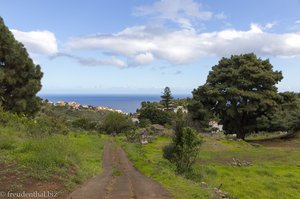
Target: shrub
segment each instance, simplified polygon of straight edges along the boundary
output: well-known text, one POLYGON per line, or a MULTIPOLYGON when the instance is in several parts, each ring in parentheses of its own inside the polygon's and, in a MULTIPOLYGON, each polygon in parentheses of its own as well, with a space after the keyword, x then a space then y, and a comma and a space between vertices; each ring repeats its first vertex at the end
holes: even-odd
POLYGON ((127 141, 134 143, 136 143, 140 141, 140 135, 135 129, 127 132, 126 133, 126 137, 127 141))
POLYGON ((6 127, 13 127, 17 129, 21 129, 25 127, 23 126, 31 119, 26 118, 25 116, 19 115, 15 113, 12 113, 4 111, 3 110, 0 106, 0 125, 6 127))
POLYGON ((145 118, 143 119, 141 119, 138 125, 139 127, 143 128, 147 127, 151 125, 151 121, 149 119, 145 118))
POLYGON ((110 112, 105 118, 101 126, 100 130, 103 131, 104 131, 109 134, 118 134, 120 133, 129 131, 134 128, 134 125, 130 118, 130 117, 127 116, 123 114, 115 112, 110 112))
POLYGON ((34 120, 32 120, 26 123, 27 132, 31 135, 36 136, 40 136, 56 134, 67 134, 69 130, 68 125, 67 127, 67 122, 64 118, 57 116, 54 115, 50 113, 46 113, 48 114, 44 114, 38 117, 34 120))
POLYGON ((157 108, 153 106, 147 106, 139 110, 140 116, 139 114, 139 119, 142 120, 146 119, 150 120, 152 124, 158 124, 163 125, 167 123, 171 124, 172 117, 171 112, 164 111, 157 108))
POLYGON ((67 125, 67 121, 62 117, 56 116, 49 112, 41 115, 35 118, 36 119, 29 118, 19 114, 7 112, 3 111, 0 107, 0 126, 14 128, 14 129, 26 132, 30 135, 39 136, 43 135, 60 134, 66 134, 70 130, 69 129, 67 125))
POLYGON ((85 130, 96 130, 97 128, 97 124, 96 122, 92 122, 86 118, 81 118, 79 119, 78 119, 72 122, 72 126, 76 128, 79 128, 85 130))
POLYGON ((168 160, 172 162, 172 160, 173 162, 175 158, 174 154, 175 156, 175 149, 176 145, 175 147, 174 143, 170 143, 172 144, 166 145, 163 149, 163 157, 168 160))
POLYGON ((188 173, 191 171, 192 167, 196 160, 201 142, 195 130, 191 128, 178 128, 176 133, 171 144, 167 146, 163 149, 164 155, 164 157, 170 161, 175 164, 177 173, 181 174, 188 173))

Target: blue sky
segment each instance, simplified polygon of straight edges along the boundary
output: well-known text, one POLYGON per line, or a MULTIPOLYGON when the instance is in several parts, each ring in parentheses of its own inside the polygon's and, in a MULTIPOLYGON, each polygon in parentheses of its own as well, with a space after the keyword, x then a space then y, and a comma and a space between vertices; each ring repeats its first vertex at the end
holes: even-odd
POLYGON ((228 0, 224 1, 218 0, 129 0, 125 1, 115 0, 106 1, 102 0, 76 1, 67 0, 63 1, 55 0, 28 0, 24 1, 14 0, 0 0, 0 14, 17 39, 24 43, 35 63, 40 64, 44 73, 42 93, 89 93, 98 94, 113 93, 132 94, 139 93, 143 94, 147 93, 151 94, 160 93, 165 86, 170 86, 173 93, 182 94, 188 94, 195 88, 204 83, 211 67, 216 64, 221 57, 236 54, 252 52, 263 58, 269 58, 275 69, 283 72, 284 78, 278 86, 280 91, 300 91, 300 0, 254 0, 250 1, 228 0))

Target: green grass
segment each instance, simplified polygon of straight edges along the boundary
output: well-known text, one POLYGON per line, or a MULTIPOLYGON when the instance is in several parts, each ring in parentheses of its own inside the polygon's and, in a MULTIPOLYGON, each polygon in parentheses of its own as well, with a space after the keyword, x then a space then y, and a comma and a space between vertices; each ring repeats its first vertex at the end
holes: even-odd
POLYGON ((62 180, 68 187, 72 187, 89 177, 101 173, 101 156, 105 139, 105 136, 101 137, 97 134, 90 134, 86 132, 76 133, 71 133, 68 135, 64 135, 56 134, 51 136, 39 137, 29 137, 24 132, 11 128, 0 127, 0 162, 16 162, 19 168, 25 169, 27 171, 28 175, 40 179, 44 179, 57 178, 62 180))
POLYGON ((143 146, 139 144, 134 144, 125 142, 124 139, 119 137, 117 142, 121 143, 128 154, 130 159, 133 161, 135 167, 139 169, 143 173, 147 176, 157 181, 175 197, 173 198, 184 199, 194 199, 199 198, 208 199, 214 197, 206 190, 202 189, 200 184, 190 180, 184 178, 184 177, 175 175, 175 169, 172 164, 165 160, 162 156, 161 148, 168 143, 169 143, 169 139, 162 137, 158 138, 155 142, 143 146))
POLYGON ((217 141, 206 138, 206 141, 214 143, 220 147, 210 147, 206 145, 202 146, 195 169, 198 173, 194 177, 194 181, 206 181, 211 187, 216 187, 222 184, 222 190, 229 192, 231 197, 247 199, 254 198, 275 199, 279 198, 281 199, 300 198, 300 169, 295 165, 300 163, 300 152, 299 148, 269 148, 261 146, 252 146, 252 145, 242 141, 229 141, 225 140, 217 141), (251 162, 250 166, 235 167, 231 165, 233 158, 246 162, 251 162))
POLYGON ((138 169, 145 174, 158 181, 177 198, 209 198, 206 191, 200 188, 200 182, 205 182, 212 188, 221 186, 221 190, 228 193, 231 198, 248 199, 256 198, 271 199, 296 199, 300 198, 300 168, 296 166, 300 161, 300 148, 269 148, 258 145, 254 145, 241 141, 237 141, 205 137, 199 153, 199 157, 194 167, 194 172, 190 180, 175 175, 173 166, 167 161, 162 158, 162 147, 170 142, 170 138, 160 137, 152 143, 145 146, 127 143, 123 144, 130 157, 138 169), (237 159, 243 162, 250 162, 251 166, 232 166, 233 158, 237 159))
POLYGON ((82 108, 79 110, 70 109, 66 107, 60 107, 46 106, 45 109, 52 112, 56 116, 65 118, 69 121, 73 121, 78 119, 85 118, 89 120, 89 121, 98 122, 103 120, 110 112, 111 111, 101 110, 94 110, 86 109, 82 108))
POLYGON ((219 187, 222 183, 222 190, 228 192, 232 198, 244 198, 242 199, 262 198, 266 199, 271 198, 280 198, 282 199, 299 198, 299 192, 300 180, 299 169, 295 167, 281 166, 256 166, 242 167, 220 166, 204 165, 206 166, 199 166, 195 169, 200 172, 197 176, 199 180, 207 182, 210 186, 215 187, 219 187))

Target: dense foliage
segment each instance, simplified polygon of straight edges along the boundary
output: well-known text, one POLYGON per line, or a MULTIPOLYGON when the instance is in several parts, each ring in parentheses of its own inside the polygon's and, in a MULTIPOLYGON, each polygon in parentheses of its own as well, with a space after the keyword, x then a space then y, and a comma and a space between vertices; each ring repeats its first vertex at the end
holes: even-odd
POLYGON ((192 165, 194 164, 198 154, 201 141, 199 137, 197 132, 193 129, 189 127, 186 119, 186 115, 181 112, 177 112, 176 117, 173 128, 175 133, 170 144, 165 146, 163 149, 163 156, 171 162, 175 164, 177 173, 189 175, 192 170, 192 165))
POLYGON ((199 110, 195 107, 190 108, 191 114, 194 114, 196 120, 197 118, 197 114, 201 115, 201 109, 204 107, 220 118, 224 129, 227 133, 236 134, 238 138, 244 139, 246 134, 247 133, 257 131, 257 119, 273 111, 273 110, 277 105, 278 94, 276 84, 283 78, 281 72, 273 71, 273 67, 268 60, 263 60, 257 57, 253 54, 243 54, 241 55, 234 55, 229 58, 222 58, 217 65, 214 66, 208 75, 206 83, 193 91, 193 99, 198 102, 199 110))
POLYGON ((72 122, 72 126, 76 128, 77 128, 84 130, 90 131, 93 130, 97 130, 97 123, 95 122, 93 122, 86 118, 81 118, 77 119, 72 122))
POLYGON ((192 166, 195 162, 199 152, 199 149, 201 142, 196 131, 194 129, 190 128, 183 128, 178 126, 175 132, 175 135, 171 144, 166 146, 163 150, 164 152, 164 157, 169 160, 175 164, 177 173, 182 174, 190 172, 192 168, 192 166))
POLYGON ((294 132, 298 130, 300 130, 300 100, 297 95, 297 94, 290 92, 285 92, 283 93, 279 93, 278 100, 278 105, 274 111, 267 113, 269 114, 264 115, 257 119, 258 121, 258 130, 273 131, 279 130, 284 131, 289 131, 294 132))
POLYGON ((0 16, 0 103, 4 110, 19 113, 23 113, 30 116, 35 114, 39 109, 40 103, 40 99, 35 95, 41 88, 41 79, 43 75, 41 71, 41 67, 39 65, 35 65, 32 60, 29 56, 24 46, 20 42, 16 41, 13 35, 10 31, 5 25, 3 20, 0 16))
POLYGON ((213 115, 204 105, 201 100, 201 96, 196 95, 195 94, 193 98, 189 100, 188 106, 188 110, 189 112, 188 117, 190 125, 197 129, 203 131, 201 132, 206 132, 209 126, 209 121, 213 116, 213 115))
POLYGON ((160 109, 153 103, 148 102, 143 102, 142 105, 141 109, 138 110, 140 120, 146 120, 144 119, 150 120, 152 124, 159 124, 163 125, 166 124, 171 123, 172 115, 172 113, 170 112, 164 111, 160 109))
POLYGON ((13 128, 20 131, 25 132, 27 135, 35 137, 43 137, 55 134, 67 134, 69 131, 69 127, 67 122, 63 117, 59 117, 55 116, 50 112, 44 113, 39 115, 35 118, 30 118, 13 113, 7 112, 0 109, 0 127, 6 127, 13 128))
POLYGON ((108 134, 117 134, 129 131, 133 129, 134 128, 134 124, 129 116, 120 113, 114 112, 110 112, 104 119, 99 130, 104 131, 108 134))

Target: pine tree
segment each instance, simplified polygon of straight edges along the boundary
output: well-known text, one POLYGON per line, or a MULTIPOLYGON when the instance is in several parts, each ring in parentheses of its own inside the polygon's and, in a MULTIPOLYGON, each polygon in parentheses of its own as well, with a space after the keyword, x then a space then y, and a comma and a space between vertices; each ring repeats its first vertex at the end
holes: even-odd
POLYGON ((166 109, 167 111, 171 111, 172 109, 172 101, 173 97, 171 93, 171 91, 169 87, 165 87, 163 95, 160 97, 162 98, 161 103, 166 109))
POLYGON ((40 98, 35 95, 41 88, 41 79, 43 74, 39 65, 35 65, 32 60, 29 56, 23 44, 15 40, 13 35, 5 25, 3 20, 0 16, 0 104, 4 110, 17 113, 23 113, 26 115, 31 116, 35 114, 39 109, 40 102, 40 98))
MULTIPOLYGON (((276 84, 283 78, 281 72, 273 71, 273 67, 268 60, 262 60, 251 53, 252 54, 234 55, 229 58, 222 58, 217 65, 213 67, 208 76, 206 83, 193 91, 193 99, 203 105, 210 111, 221 119, 224 129, 227 133, 236 134, 238 138, 244 139, 246 134, 250 132, 254 132, 257 128, 257 119, 269 113, 278 105, 277 101, 278 95, 276 84)), ((195 107, 189 111, 192 111, 198 107, 195 107)))

